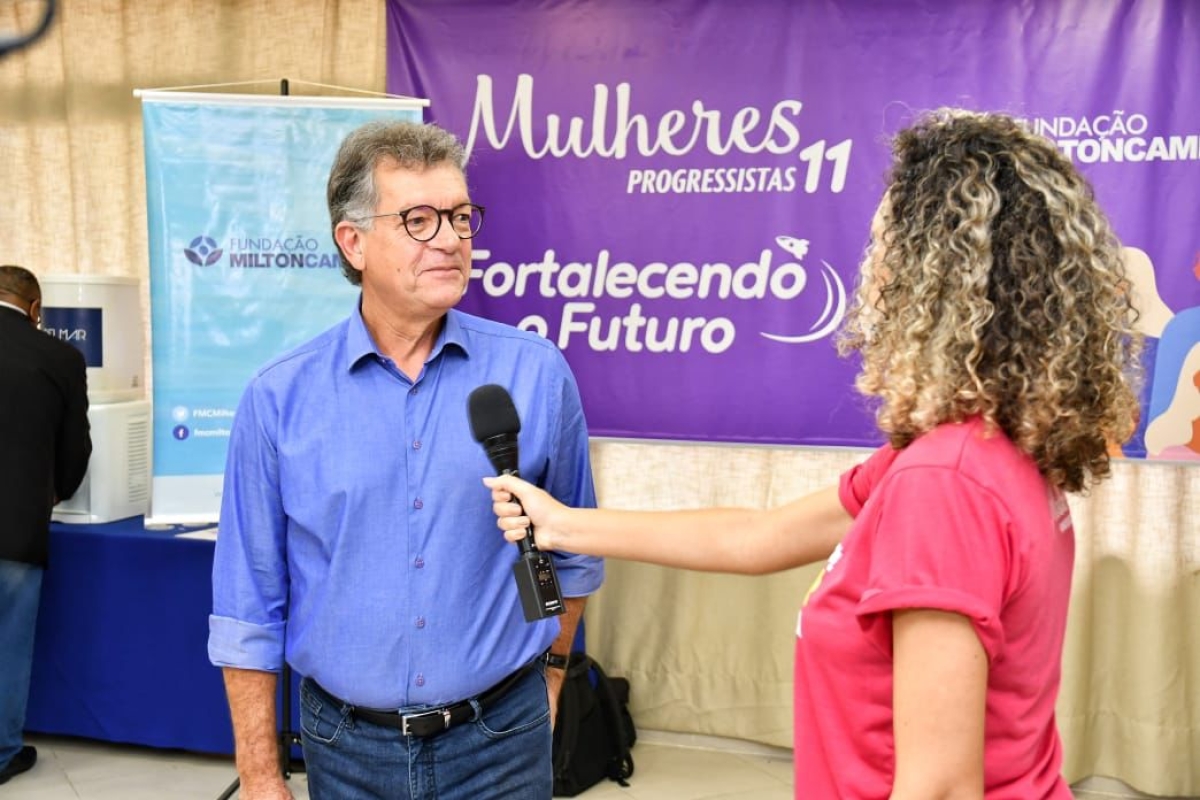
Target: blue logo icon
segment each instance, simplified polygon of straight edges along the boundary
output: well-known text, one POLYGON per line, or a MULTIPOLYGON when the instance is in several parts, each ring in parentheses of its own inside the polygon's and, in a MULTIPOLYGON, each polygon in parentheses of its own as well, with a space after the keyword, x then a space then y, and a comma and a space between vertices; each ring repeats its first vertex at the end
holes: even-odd
POLYGON ((183 425, 178 425, 172 430, 173 437, 177 440, 182 441, 187 439, 190 435, 190 431, 188 427, 183 425))
POLYGON ((184 251, 186 258, 197 266, 210 266, 216 263, 224 252, 218 247, 216 241, 207 235, 195 237, 184 251))

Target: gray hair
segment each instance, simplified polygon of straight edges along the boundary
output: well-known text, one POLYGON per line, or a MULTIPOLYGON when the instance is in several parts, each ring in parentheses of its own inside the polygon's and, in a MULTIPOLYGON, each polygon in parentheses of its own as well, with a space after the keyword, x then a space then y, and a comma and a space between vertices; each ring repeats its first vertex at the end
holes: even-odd
MULTIPOLYGON (((332 231, 343 221, 350 221, 365 230, 371 228, 372 220, 366 218, 374 212, 378 202, 378 189, 375 182, 375 169, 383 160, 393 162, 403 169, 419 171, 436 166, 451 165, 465 174, 466 153, 462 145, 454 135, 436 125, 420 123, 380 120, 365 124, 349 134, 340 146, 331 169, 327 187, 327 199, 332 231)), ((361 285, 361 275, 349 262, 339 248, 343 273, 351 284, 361 285)))

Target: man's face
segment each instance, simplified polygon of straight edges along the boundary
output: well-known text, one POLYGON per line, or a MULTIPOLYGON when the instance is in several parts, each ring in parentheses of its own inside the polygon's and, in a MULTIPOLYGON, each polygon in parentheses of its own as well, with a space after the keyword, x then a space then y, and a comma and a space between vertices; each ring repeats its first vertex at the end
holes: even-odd
MULTIPOLYGON (((471 265, 471 240, 459 238, 444 215, 437 235, 427 242, 416 241, 406 232, 403 221, 397 216, 374 218, 371 230, 362 230, 347 222, 339 224, 339 242, 351 263, 361 273, 364 302, 378 302, 394 313, 415 318, 439 317, 457 304, 466 290, 471 265)), ((375 168, 375 178, 380 202, 373 214, 389 214, 423 204, 438 209, 450 209, 470 201, 462 172, 450 165, 441 165, 418 171, 399 168, 393 163, 385 162, 375 168)))

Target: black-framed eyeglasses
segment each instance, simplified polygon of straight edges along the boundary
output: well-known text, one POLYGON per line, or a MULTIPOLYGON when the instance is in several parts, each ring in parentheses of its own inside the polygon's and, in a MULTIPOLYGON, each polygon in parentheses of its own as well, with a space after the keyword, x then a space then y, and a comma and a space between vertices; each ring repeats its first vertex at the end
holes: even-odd
POLYGON ((400 211, 363 217, 359 221, 388 217, 398 216, 410 238, 420 242, 431 241, 439 234, 443 216, 448 220, 454 232, 459 239, 471 239, 478 233, 482 225, 485 207, 469 203, 464 203, 449 209, 438 209, 428 205, 419 205, 400 211))

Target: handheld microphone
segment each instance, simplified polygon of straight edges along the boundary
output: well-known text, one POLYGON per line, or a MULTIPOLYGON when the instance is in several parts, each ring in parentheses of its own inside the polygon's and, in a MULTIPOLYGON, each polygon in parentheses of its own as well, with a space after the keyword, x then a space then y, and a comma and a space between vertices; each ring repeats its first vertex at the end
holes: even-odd
MULTIPOLYGON (((511 474, 519 477, 519 466, 517 434, 520 430, 520 420, 514 404, 507 390, 496 384, 489 384, 473 389, 468 399, 468 413, 473 437, 483 446, 491 464, 499 475, 511 474)), ((532 525, 518 543, 520 553, 513 569, 526 622, 532 622, 563 613, 565 609, 552 559, 536 547, 532 525)))

